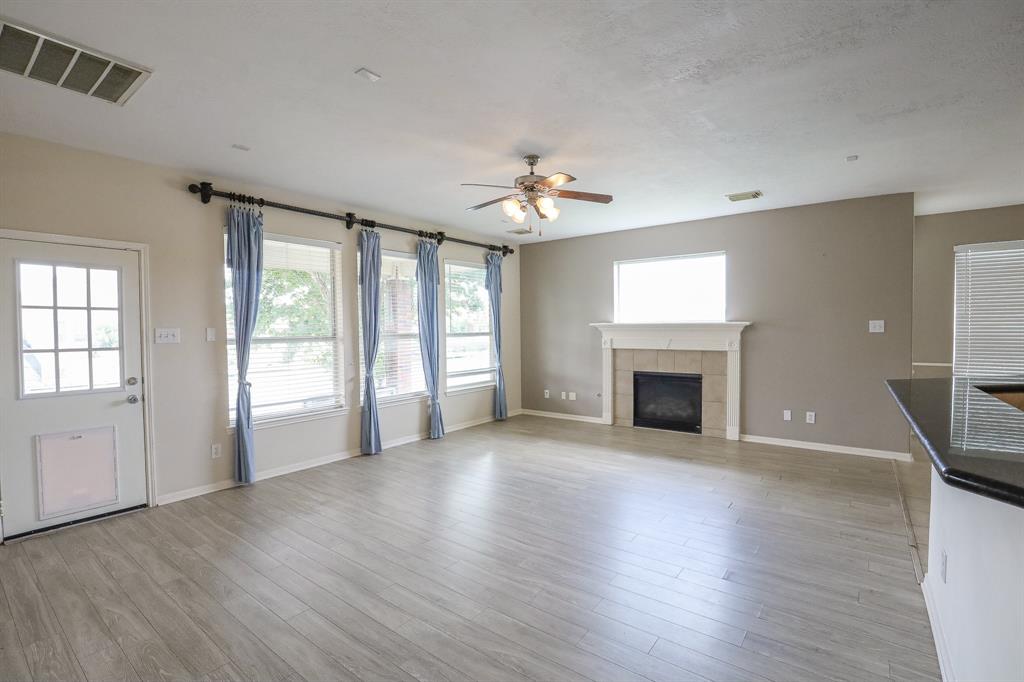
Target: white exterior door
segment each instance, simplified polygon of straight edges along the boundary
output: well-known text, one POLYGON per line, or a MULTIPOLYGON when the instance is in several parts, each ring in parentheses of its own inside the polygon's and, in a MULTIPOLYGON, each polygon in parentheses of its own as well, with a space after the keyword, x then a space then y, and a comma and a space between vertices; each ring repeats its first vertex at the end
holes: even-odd
POLYGON ((139 251, 0 238, 0 500, 3 506, 2 531, 6 538, 142 505, 148 501, 144 427, 139 251))

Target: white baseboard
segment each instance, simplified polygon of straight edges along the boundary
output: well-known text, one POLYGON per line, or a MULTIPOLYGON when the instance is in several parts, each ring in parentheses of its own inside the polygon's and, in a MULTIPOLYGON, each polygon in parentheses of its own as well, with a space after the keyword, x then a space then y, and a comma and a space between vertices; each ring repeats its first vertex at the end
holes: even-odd
MULTIPOLYGON (((266 470, 256 472, 255 480, 259 481, 355 457, 361 454, 357 448, 349 451, 332 454, 266 470)), ((158 496, 157 505, 167 504, 234 487, 238 485, 232 478, 221 481, 158 496)), ((427 439, 429 433, 421 433, 394 439, 381 443, 384 450, 402 445, 427 439)), ((446 426, 446 433, 457 431, 494 421, 493 416, 446 426)), ((520 414, 519 410, 509 412, 509 416, 520 414)))
POLYGON ((232 479, 227 479, 221 481, 157 496, 157 505, 167 504, 218 491, 233 487, 238 484, 232 479))
POLYGON ((256 472, 255 480, 259 481, 327 464, 357 456, 360 453, 356 450, 328 455, 270 469, 256 472))
POLYGON ((955 682, 956 680, 951 661, 949 657, 949 651, 941 624, 938 618, 938 613, 935 606, 934 597, 931 590, 929 579, 927 575, 921 586, 931 627, 942 679, 945 682, 955 682))
POLYGON ((602 417, 596 417, 563 413, 526 409, 522 409, 520 413, 526 415, 559 419, 599 424, 604 424, 602 417))
POLYGON ((908 452, 890 451, 833 444, 759 436, 747 434, 740 434, 739 439, 748 442, 804 449, 818 450, 822 451, 902 461, 912 461, 912 455, 908 452))

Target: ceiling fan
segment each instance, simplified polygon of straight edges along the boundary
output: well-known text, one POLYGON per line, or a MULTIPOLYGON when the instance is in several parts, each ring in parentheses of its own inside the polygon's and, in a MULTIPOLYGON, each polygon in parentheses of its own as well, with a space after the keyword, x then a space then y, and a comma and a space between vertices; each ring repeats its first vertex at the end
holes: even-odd
POLYGON ((614 198, 610 195, 559 189, 563 185, 575 181, 575 177, 562 172, 556 173, 547 177, 535 174, 534 169, 540 158, 537 154, 527 154, 522 158, 529 167, 529 173, 515 178, 513 186, 472 183, 463 183, 462 186, 493 187, 516 190, 512 193, 468 208, 466 210, 477 210, 500 202, 504 213, 516 223, 521 225, 526 219, 531 206, 539 218, 553 222, 559 217, 560 209, 554 205, 554 198, 570 199, 607 204, 614 198))

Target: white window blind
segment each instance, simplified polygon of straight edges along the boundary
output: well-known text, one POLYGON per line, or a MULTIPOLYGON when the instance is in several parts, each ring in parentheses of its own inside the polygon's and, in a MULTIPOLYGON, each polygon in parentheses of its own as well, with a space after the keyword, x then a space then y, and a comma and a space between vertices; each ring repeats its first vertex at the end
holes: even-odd
MULTIPOLYGON (((384 251, 382 255, 380 301, 380 343, 374 371, 376 394, 379 401, 425 393, 426 389, 419 343, 418 320, 418 285, 416 279, 416 259, 412 254, 384 251)), ((365 365, 362 338, 360 333, 360 375, 365 365)), ((361 399, 364 383, 360 382, 361 399)))
POLYGON ((709 321, 721 321, 725 319, 726 305, 726 253, 719 252, 640 260, 618 261, 614 263, 615 289, 615 321, 622 323, 643 323, 709 321))
POLYGON ((445 267, 446 323, 446 361, 447 385, 449 389, 493 384, 495 381, 493 339, 490 323, 490 304, 485 282, 486 270, 484 266, 446 261, 445 267))
MULTIPOLYGON (((295 414, 320 411, 343 406, 343 353, 340 310, 341 292, 341 268, 340 247, 334 244, 267 235, 264 240, 264 266, 258 317, 250 352, 248 379, 251 384, 253 416, 256 420, 295 414)), ((230 269, 225 267, 230 421, 234 424, 237 387, 237 367, 230 269)))
POLYGON ((1016 241, 966 245, 955 247, 954 374, 958 376, 1024 376, 1024 240, 1016 241))
POLYGON ((953 421, 950 440, 955 447, 1019 453, 1024 439, 1024 415, 1008 404, 985 395, 977 386, 985 386, 984 377, 997 379, 990 384, 999 384, 999 378, 1024 378, 1024 240, 959 246, 955 250, 955 286, 953 421))

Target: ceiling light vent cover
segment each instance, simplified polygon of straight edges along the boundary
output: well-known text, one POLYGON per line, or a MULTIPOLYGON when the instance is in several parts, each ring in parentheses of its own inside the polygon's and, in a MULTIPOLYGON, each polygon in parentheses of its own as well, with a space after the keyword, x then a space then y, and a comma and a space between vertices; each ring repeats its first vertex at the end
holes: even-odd
POLYGON ((43 34, 36 30, 0 19, 0 69, 120 105, 124 105, 151 74, 150 70, 88 48, 54 37, 43 34))

